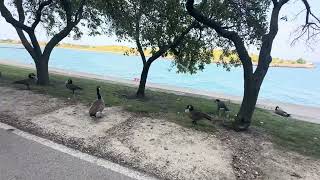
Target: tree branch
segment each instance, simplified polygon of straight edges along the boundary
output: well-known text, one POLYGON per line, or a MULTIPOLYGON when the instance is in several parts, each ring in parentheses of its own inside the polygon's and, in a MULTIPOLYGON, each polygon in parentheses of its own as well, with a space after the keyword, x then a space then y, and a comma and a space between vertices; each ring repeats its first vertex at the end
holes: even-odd
MULTIPOLYGON (((278 32, 279 13, 283 5, 289 1, 290 0, 282 0, 279 2, 273 7, 271 17, 269 31, 269 33, 264 35, 262 39, 262 43, 259 55, 259 58, 257 67, 254 73, 255 78, 259 78, 263 79, 269 67, 269 65, 272 61, 271 53, 273 42, 278 32)), ((257 81, 261 83, 263 82, 261 81, 257 81)))
POLYGON ((17 9, 19 17, 19 22, 24 23, 25 19, 24 10, 22 4, 22 0, 18 0, 14 1, 15 3, 15 5, 17 9))
POLYGON ((51 53, 54 47, 67 36, 69 35, 69 34, 75 26, 79 23, 82 18, 83 14, 83 10, 86 0, 82 0, 75 16, 76 16, 74 21, 72 21, 71 3, 70 2, 69 0, 61 0, 62 2, 63 7, 66 13, 67 19, 67 24, 65 28, 60 31, 60 32, 53 36, 46 46, 43 53, 45 56, 49 56, 51 53))
POLYGON ((32 57, 34 60, 38 58, 37 57, 35 53, 33 48, 25 36, 23 32, 20 28, 15 28, 18 35, 20 39, 22 44, 32 57))
POLYGON ((278 3, 278 1, 277 0, 272 0, 272 1, 275 7, 278 3))
POLYGON ((145 54, 144 53, 143 48, 140 41, 140 22, 139 24, 140 20, 140 14, 138 14, 137 17, 135 27, 136 25, 135 30, 135 41, 137 46, 138 52, 139 52, 143 62, 144 67, 145 66, 147 61, 146 60, 145 54))
POLYGON ((147 62, 148 63, 150 64, 169 50, 170 49, 172 49, 178 46, 189 32, 199 24, 197 23, 199 22, 195 21, 190 25, 188 26, 186 30, 185 30, 169 44, 165 46, 159 47, 159 50, 150 57, 147 62))
POLYGON ((31 41, 33 47, 36 54, 40 56, 42 53, 42 51, 36 36, 34 32, 34 30, 30 32, 27 32, 31 41))
POLYGON ((307 34, 307 40, 308 40, 315 35, 313 34, 317 34, 317 31, 320 31, 320 20, 311 10, 311 8, 307 0, 302 0, 302 1, 306 8, 306 12, 305 23, 302 27, 302 31, 300 37, 302 37, 306 32, 307 34), (315 20, 313 21, 309 20, 312 18, 315 20), (310 33, 310 28, 312 32, 311 31, 311 36, 310 33))
POLYGON ((282 0, 279 2, 281 6, 282 6, 288 2, 290 0, 282 0))
POLYGON ((315 18, 318 23, 320 23, 320 19, 314 15, 312 11, 311 10, 310 6, 307 0, 302 0, 305 6, 307 11, 306 14, 306 24, 310 23, 309 22, 309 15, 310 15, 314 18, 315 18))
POLYGON ((212 28, 213 29, 221 36, 232 41, 235 45, 237 51, 241 61, 242 62, 245 73, 249 73, 252 74, 253 70, 252 66, 252 62, 248 52, 241 37, 235 32, 233 31, 229 31, 225 29, 216 21, 212 19, 210 19, 204 16, 201 12, 194 8, 194 0, 187 0, 186 6, 188 13, 192 16, 198 21, 212 28))
POLYGON ((67 27, 69 23, 71 26, 72 22, 72 6, 69 0, 61 0, 61 3, 64 10, 66 14, 67 22, 67 27))
POLYGON ((39 7, 37 11, 36 10, 36 15, 35 20, 32 25, 31 28, 34 30, 37 26, 41 20, 42 11, 45 7, 50 5, 52 2, 52 0, 46 0, 48 1, 41 2, 39 5, 39 7))
MULTIPOLYGON (((0 0, 0 11, 2 15, 8 23, 12 24, 15 28, 19 28, 25 30, 23 31, 30 32, 32 29, 31 28, 25 25, 21 22, 20 22, 13 18, 13 17, 11 13, 6 7, 4 4, 4 0, 0 0)), ((18 9, 19 13, 19 16, 21 12, 24 12, 18 9)), ((17 6, 17 8, 20 8, 20 6, 17 6)), ((23 18, 22 18, 23 20, 25 19, 23 18)))
MULTIPOLYGON (((17 28, 15 27, 17 33, 20 39, 22 44, 32 57, 33 59, 37 59, 36 53, 35 52, 33 48, 26 37, 22 29, 21 28, 17 28)), ((22 4, 22 0, 18 0, 14 1, 14 2, 18 12, 19 22, 23 24, 25 20, 24 10, 22 4)))
POLYGON ((75 15, 74 25, 75 23, 77 25, 79 23, 83 16, 83 9, 86 2, 86 0, 82 0, 78 9, 75 15))

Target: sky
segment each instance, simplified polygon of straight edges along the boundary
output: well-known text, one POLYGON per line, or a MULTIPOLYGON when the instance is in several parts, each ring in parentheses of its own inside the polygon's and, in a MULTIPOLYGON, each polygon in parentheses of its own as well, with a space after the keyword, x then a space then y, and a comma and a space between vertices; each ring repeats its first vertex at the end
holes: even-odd
MULTIPOLYGON (((279 31, 274 42, 272 52, 272 56, 278 58, 296 60, 294 59, 303 58, 309 61, 316 62, 320 62, 320 41, 314 42, 310 45, 307 45, 304 41, 300 41, 294 44, 296 45, 290 45, 295 36, 293 34, 298 27, 304 23, 305 13, 300 14, 296 19, 295 17, 300 11, 304 9, 304 6, 301 2, 301 0, 292 0, 283 7, 280 13, 280 17, 284 16, 288 16, 288 21, 280 21, 279 26, 279 31)), ((71 38, 65 38, 62 42, 69 43, 88 45, 122 45, 133 46, 135 45, 128 42, 118 42, 116 36, 99 36, 93 37, 85 35, 79 40, 74 40, 71 38)), ((0 16, 0 39, 19 39, 14 29, 11 25, 6 22, 2 16, 0 16)), ((320 18, 320 0, 308 0, 314 13, 320 18)), ((45 31, 38 27, 37 32, 37 36, 40 41, 47 41, 50 39, 46 35, 45 31)), ((255 48, 250 48, 250 53, 257 53, 257 49, 256 51, 255 48)), ((320 40, 320 37, 317 39, 320 40)))

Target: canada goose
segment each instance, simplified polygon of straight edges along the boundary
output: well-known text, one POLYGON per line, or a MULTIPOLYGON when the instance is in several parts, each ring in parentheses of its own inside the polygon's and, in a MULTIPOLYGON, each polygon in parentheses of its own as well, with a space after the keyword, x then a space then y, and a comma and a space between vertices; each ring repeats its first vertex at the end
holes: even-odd
POLYGON ((185 110, 186 113, 188 113, 188 116, 193 120, 192 122, 193 124, 197 124, 197 120, 198 121, 202 119, 206 119, 211 120, 213 119, 208 115, 199 111, 195 110, 193 106, 191 105, 187 105, 186 109, 185 110))
POLYGON ((30 90, 30 85, 37 82, 38 79, 37 78, 35 74, 34 73, 30 73, 28 76, 28 79, 25 79, 13 82, 15 84, 21 84, 26 85, 27 89, 30 90))
POLYGON ((103 98, 101 97, 100 90, 100 86, 97 86, 96 90, 97 92, 97 98, 92 104, 89 111, 89 115, 92 117, 96 117, 98 112, 100 112, 100 115, 105 107, 105 104, 103 98))
POLYGON ((218 99, 215 100, 215 101, 217 104, 217 108, 218 112, 223 109, 225 112, 231 111, 227 108, 227 107, 224 102, 218 99))
POLYGON ((291 115, 289 114, 285 111, 280 108, 279 106, 276 106, 275 111, 276 114, 286 117, 289 117, 291 115))
POLYGON ((78 86, 74 85, 71 79, 67 79, 69 80, 65 82, 66 88, 72 91, 73 94, 75 94, 75 91, 78 90, 82 90, 82 88, 78 86))

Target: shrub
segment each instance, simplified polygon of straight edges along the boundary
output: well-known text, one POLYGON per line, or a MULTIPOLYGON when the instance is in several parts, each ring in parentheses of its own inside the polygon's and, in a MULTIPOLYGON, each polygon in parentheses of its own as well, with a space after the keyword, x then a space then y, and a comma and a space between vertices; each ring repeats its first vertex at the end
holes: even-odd
POLYGON ((299 64, 306 64, 306 60, 302 59, 303 58, 299 58, 299 59, 295 61, 299 64))

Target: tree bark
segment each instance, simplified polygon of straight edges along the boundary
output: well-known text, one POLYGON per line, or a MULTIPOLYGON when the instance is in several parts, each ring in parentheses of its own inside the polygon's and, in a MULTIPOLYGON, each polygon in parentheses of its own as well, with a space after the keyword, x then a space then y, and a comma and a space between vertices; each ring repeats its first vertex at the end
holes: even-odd
POLYGON ((140 79, 139 87, 137 92, 136 95, 138 98, 142 98, 145 97, 145 87, 147 80, 148 74, 150 67, 151 63, 147 62, 147 63, 143 65, 143 68, 140 79))
POLYGON ((48 67, 49 57, 42 57, 36 60, 34 60, 34 61, 36 65, 37 75, 38 80, 37 83, 39 85, 49 85, 49 76, 48 67))
POLYGON ((258 97, 259 92, 261 83, 258 84, 254 81, 251 79, 246 79, 244 83, 244 93, 243 98, 240 109, 236 117, 235 116, 235 121, 233 125, 235 130, 239 131, 243 131, 248 129, 251 123, 251 121, 255 108, 258 97))

